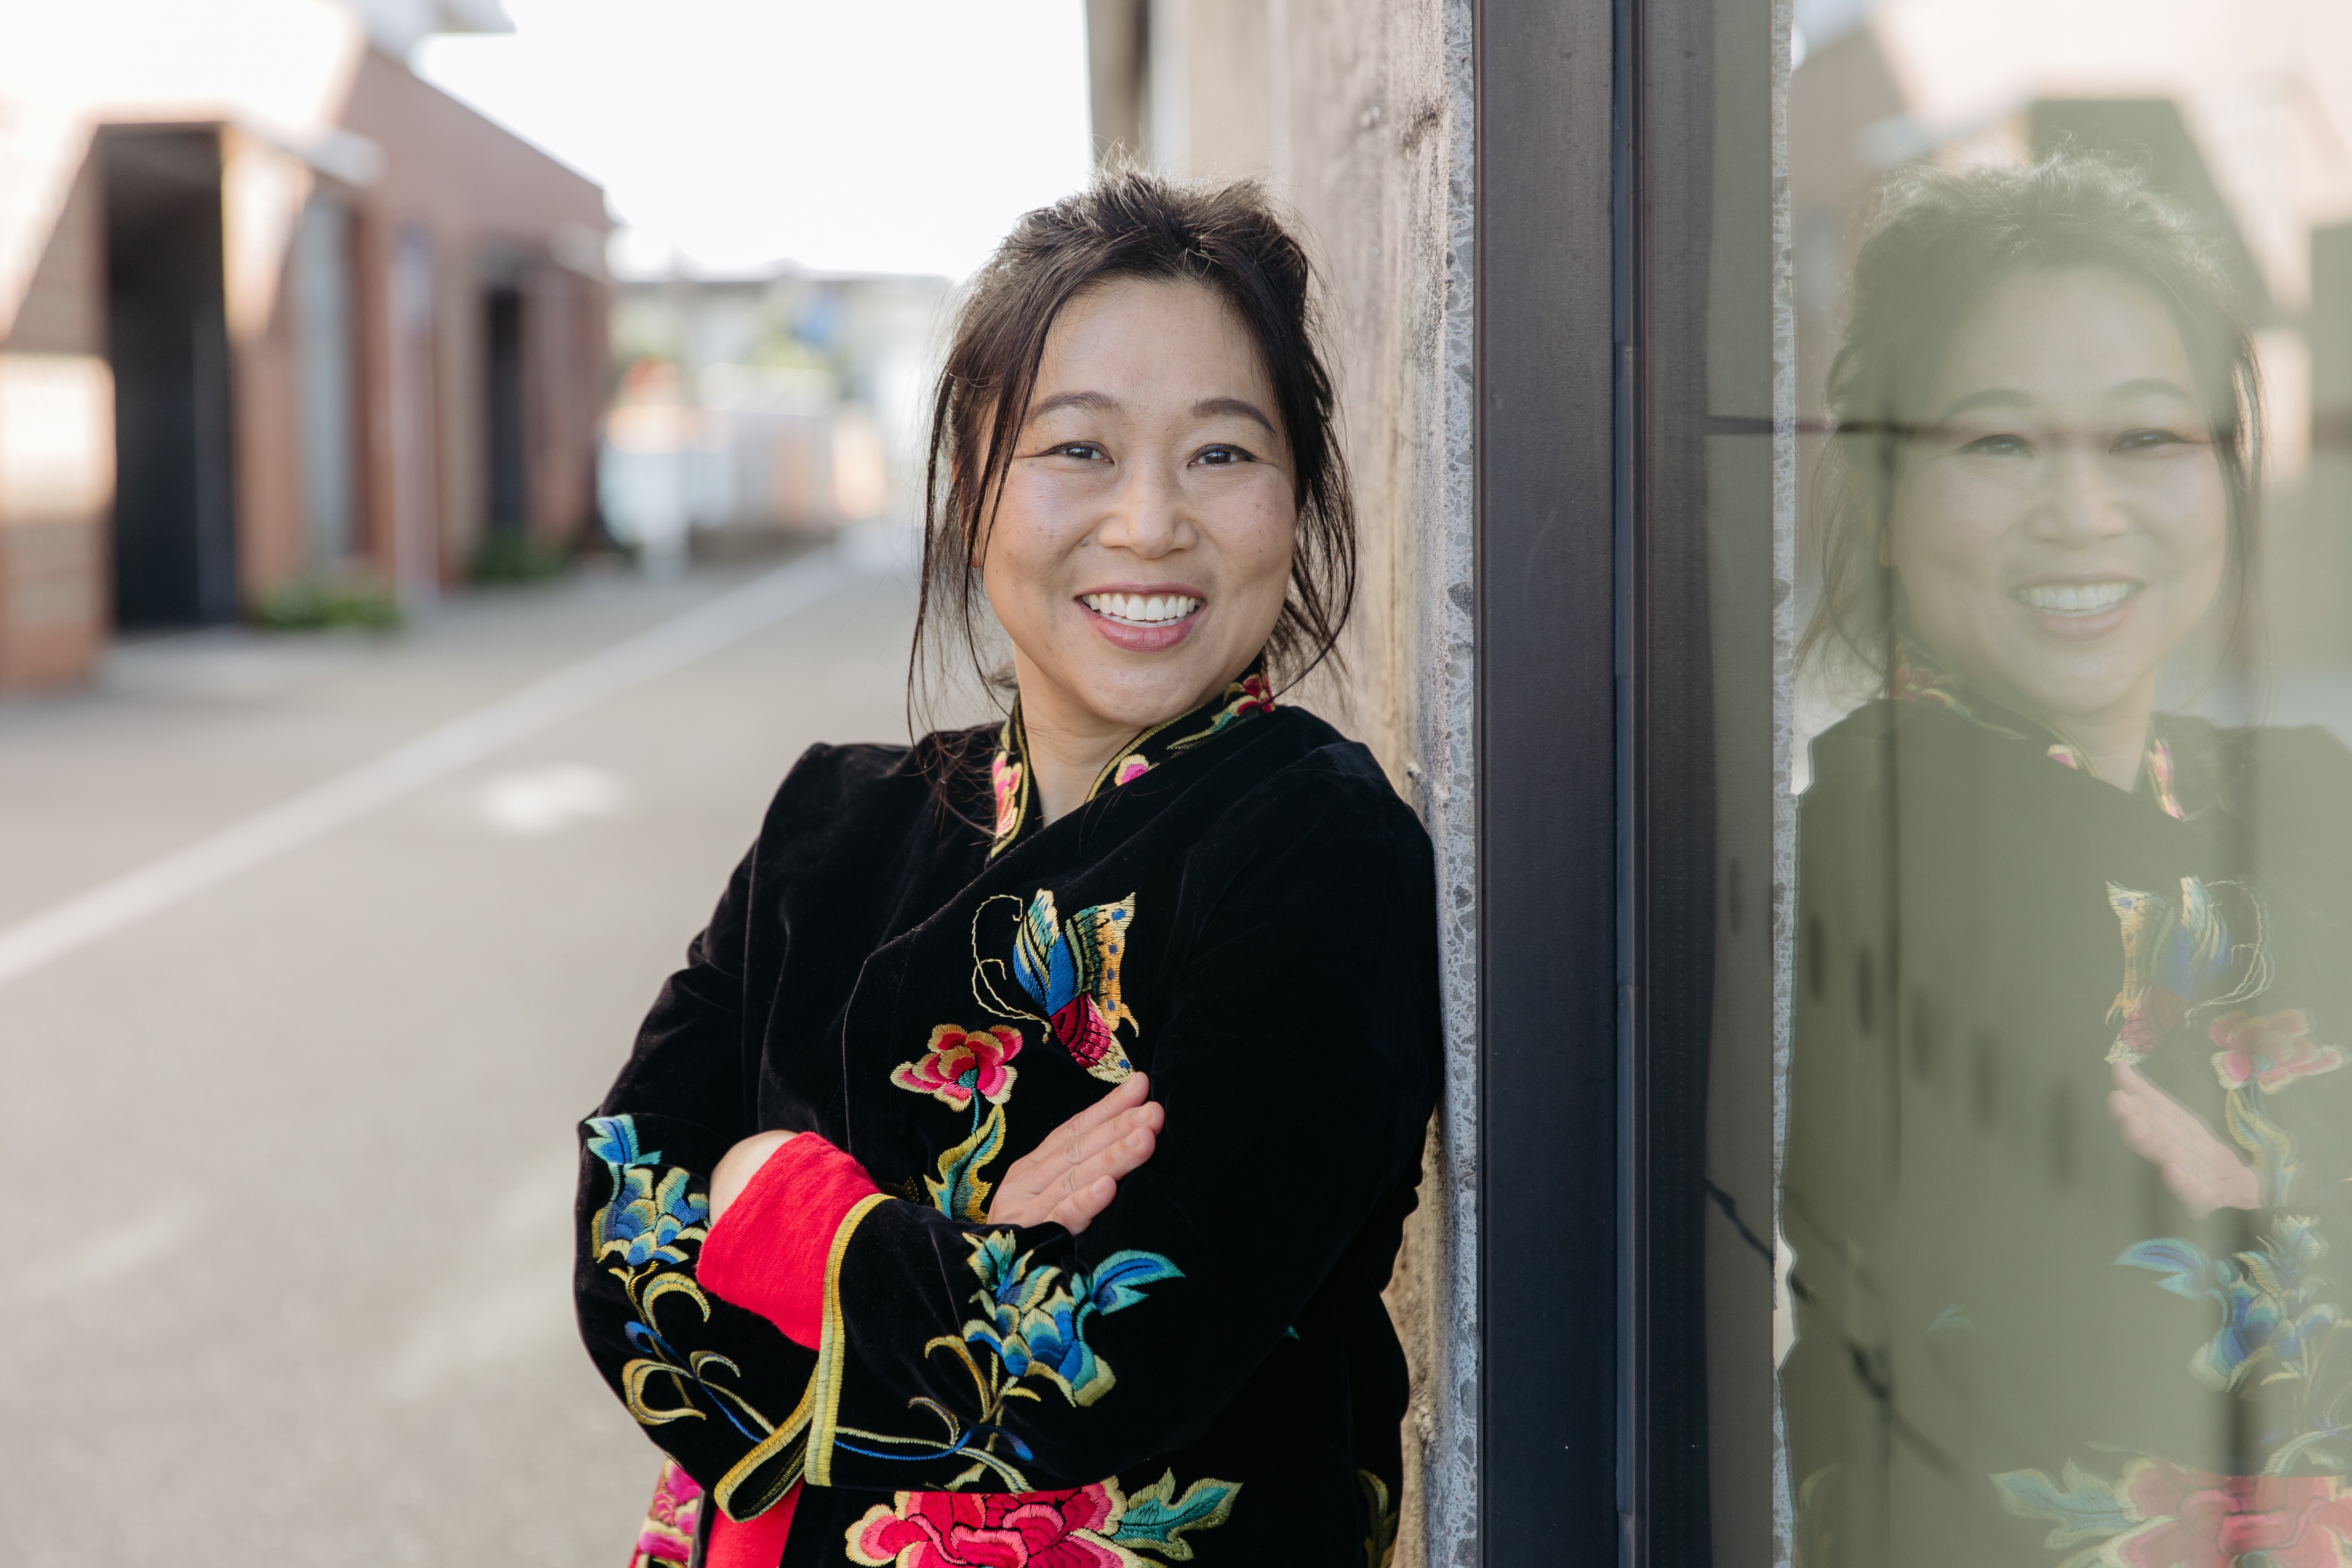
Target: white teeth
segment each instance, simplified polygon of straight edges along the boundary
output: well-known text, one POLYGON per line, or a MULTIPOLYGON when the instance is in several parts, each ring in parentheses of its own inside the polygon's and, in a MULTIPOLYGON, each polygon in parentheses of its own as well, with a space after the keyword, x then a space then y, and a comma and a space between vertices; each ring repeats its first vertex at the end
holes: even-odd
POLYGON ((2015 595, 2025 607, 2047 613, 2088 614, 2110 609, 2123 603, 2136 592, 2136 584, 2123 580, 2096 583, 2034 585, 2018 589, 2015 595))
POLYGON ((1161 625, 1185 618, 1202 607, 1202 599, 1187 595, 1142 595, 1113 593, 1083 595, 1080 601, 1104 616, 1137 625, 1161 625))

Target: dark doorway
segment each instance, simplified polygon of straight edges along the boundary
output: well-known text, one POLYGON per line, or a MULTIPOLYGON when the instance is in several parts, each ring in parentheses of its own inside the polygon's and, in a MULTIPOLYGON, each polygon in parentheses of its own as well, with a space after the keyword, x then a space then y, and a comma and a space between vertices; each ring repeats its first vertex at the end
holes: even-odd
POLYGON ((219 146, 214 131, 111 131, 105 138, 110 358, 115 389, 117 482, 113 530, 115 624, 128 628, 232 620, 237 613, 219 146))
POLYGON ((528 468, 525 444, 523 300, 520 289, 498 285, 487 293, 486 324, 489 528, 493 534, 520 535, 528 531, 528 468))

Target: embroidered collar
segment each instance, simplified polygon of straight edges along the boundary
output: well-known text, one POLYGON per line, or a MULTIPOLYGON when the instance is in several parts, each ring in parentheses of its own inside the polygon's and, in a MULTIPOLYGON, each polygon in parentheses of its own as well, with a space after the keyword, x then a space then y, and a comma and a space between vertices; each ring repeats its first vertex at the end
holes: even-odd
MULTIPOLYGON (((2097 776, 2083 749, 2052 727, 1983 699, 1953 677, 1940 670, 1915 644, 1901 643, 1888 685, 1888 697, 1898 702, 1932 703, 1995 733, 2043 746, 2045 755, 2055 763, 2097 776)), ((2175 819, 2187 819, 2167 715, 2152 714, 2148 743, 2136 792, 2175 819)))
MULTIPOLYGON (((1111 757, 1098 773, 1084 798, 1090 802, 1106 792, 1129 784, 1171 757, 1197 747, 1255 714, 1274 711, 1276 702, 1261 666, 1255 665, 1202 706, 1140 732, 1111 757)), ((991 770, 995 812, 991 859, 1020 837, 1024 828, 1042 819, 1042 805, 1036 799, 1018 699, 1001 731, 991 770)))

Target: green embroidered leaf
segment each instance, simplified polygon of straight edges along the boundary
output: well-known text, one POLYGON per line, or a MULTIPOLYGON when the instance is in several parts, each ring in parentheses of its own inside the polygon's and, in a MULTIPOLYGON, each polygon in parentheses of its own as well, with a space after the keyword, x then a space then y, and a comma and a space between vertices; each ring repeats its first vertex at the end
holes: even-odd
POLYGON ((2039 1470, 2023 1470, 1993 1475, 1990 1479, 2000 1492, 2004 1510, 2021 1519, 2051 1521, 2055 1526, 2044 1542, 2049 1548, 2058 1549, 2121 1533, 2136 1523, 2126 1503, 2116 1497, 2113 1482, 2086 1471, 2070 1458, 2064 1466, 2063 1484, 2039 1470))
POLYGON ((1172 1468, 1150 1487, 1131 1496, 1116 1531, 1108 1539, 1118 1545, 1150 1551, 1171 1561, 1189 1561, 1194 1553, 1191 1544, 1181 1538, 1185 1531, 1213 1529, 1227 1521, 1242 1484, 1207 1479, 1196 1481, 1177 1498, 1172 1468))
POLYGON ((1393 1558, 1399 1522, 1398 1511, 1391 1502, 1386 1482, 1370 1471, 1359 1469, 1358 1475, 1370 1528, 1365 1542, 1367 1568, 1390 1568, 1393 1558))
POLYGON ((1002 1105, 992 1107, 970 1138, 943 1152, 938 1161, 938 1176, 923 1178, 934 1206, 952 1219, 984 1223, 992 1184, 981 1179, 979 1173, 1002 1151, 1005 1136, 1005 1118, 1002 1105))
POLYGON ((1110 1314, 1145 1300, 1141 1286, 1183 1276, 1181 1269, 1163 1255, 1133 1249, 1118 1252, 1105 1258, 1091 1273, 1074 1277, 1073 1284, 1078 1293, 1097 1311, 1110 1314))
POLYGON ((588 1152, 612 1165, 624 1168, 657 1163, 661 1157, 659 1151, 642 1152, 638 1149, 633 1118, 625 1114, 619 1117, 598 1117, 590 1119, 583 1124, 594 1135, 587 1142, 588 1152))

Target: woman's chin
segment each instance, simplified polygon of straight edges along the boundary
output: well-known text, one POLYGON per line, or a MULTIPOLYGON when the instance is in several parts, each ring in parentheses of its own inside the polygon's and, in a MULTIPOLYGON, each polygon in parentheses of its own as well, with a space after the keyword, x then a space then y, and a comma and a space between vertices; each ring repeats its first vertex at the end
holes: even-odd
POLYGON ((2091 722, 2105 719, 2130 704, 2144 685, 2147 671, 2136 663, 2128 668, 2022 670, 2011 683, 2032 715, 2063 729, 2075 722, 2091 722))

